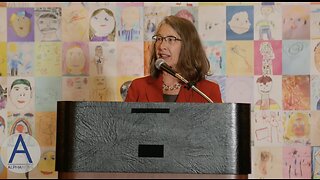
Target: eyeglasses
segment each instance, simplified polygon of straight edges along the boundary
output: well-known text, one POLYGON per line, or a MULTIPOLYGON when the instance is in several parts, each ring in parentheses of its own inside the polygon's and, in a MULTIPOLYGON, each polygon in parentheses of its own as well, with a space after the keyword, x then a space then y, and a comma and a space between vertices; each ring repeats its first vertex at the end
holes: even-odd
POLYGON ((159 35, 154 35, 152 38, 156 43, 163 42, 164 39, 168 44, 172 45, 173 44, 177 41, 182 41, 182 39, 180 39, 174 36, 167 36, 163 37, 159 35))

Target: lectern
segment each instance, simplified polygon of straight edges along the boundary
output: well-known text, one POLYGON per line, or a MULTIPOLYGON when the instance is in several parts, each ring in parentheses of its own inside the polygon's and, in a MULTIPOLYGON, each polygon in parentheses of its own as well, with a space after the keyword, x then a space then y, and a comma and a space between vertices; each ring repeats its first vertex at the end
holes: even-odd
POLYGON ((234 103, 222 103, 218 104, 204 103, 136 103, 114 102, 92 102, 58 101, 57 116, 56 169, 59 173, 59 178, 187 178, 247 178, 251 170, 250 131, 250 104, 234 103))

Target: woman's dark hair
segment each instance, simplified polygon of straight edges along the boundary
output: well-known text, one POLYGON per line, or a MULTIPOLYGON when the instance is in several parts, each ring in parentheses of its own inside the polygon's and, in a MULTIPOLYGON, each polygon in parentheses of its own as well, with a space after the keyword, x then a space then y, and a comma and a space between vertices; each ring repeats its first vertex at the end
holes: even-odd
MULTIPOLYGON (((175 16, 166 16, 159 24, 155 34, 157 34, 162 25, 166 24, 172 27, 179 35, 182 40, 181 42, 182 44, 179 59, 177 63, 176 69, 178 73, 191 82, 197 82, 205 78, 210 69, 210 64, 203 47, 198 33, 193 23, 186 19, 175 16)), ((155 48, 155 44, 153 44, 153 48, 151 53, 150 66, 150 73, 152 77, 157 78, 162 72, 155 67, 155 62, 157 59, 155 48)))

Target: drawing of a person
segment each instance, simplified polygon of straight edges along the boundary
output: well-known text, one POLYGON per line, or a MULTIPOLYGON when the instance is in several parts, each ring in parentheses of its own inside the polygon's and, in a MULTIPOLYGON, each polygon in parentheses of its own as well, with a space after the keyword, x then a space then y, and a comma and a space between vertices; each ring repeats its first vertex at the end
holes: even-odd
POLYGON ((101 8, 94 11, 90 19, 90 24, 89 35, 90 41, 114 41, 115 37, 116 27, 116 23, 113 12, 110 10, 105 8, 101 8))
POLYGON ((70 6, 66 7, 62 12, 63 16, 62 15, 63 21, 62 30, 62 34, 64 41, 69 41, 67 42, 74 41, 86 41, 89 39, 88 30, 89 17, 87 9, 84 7, 83 3, 77 3, 71 4, 70 2, 70 6))
POLYGON ((13 54, 15 55, 10 59, 9 58, 9 63, 11 76, 17 76, 18 74, 19 65, 23 65, 22 60, 22 55, 20 52, 19 57, 17 54, 13 54))
POLYGON ((97 73, 98 75, 102 75, 103 73, 104 58, 105 58, 103 54, 103 49, 101 45, 97 45, 99 46, 96 46, 95 51, 95 55, 93 60, 96 65, 97 73))
POLYGON ((281 130, 280 125, 279 120, 280 122, 278 115, 279 117, 279 111, 278 114, 275 112, 270 112, 270 119, 268 119, 268 121, 270 125, 271 138, 271 142, 281 142, 282 140, 282 136, 281 138, 280 132, 282 132, 282 128, 281 130))
POLYGON ((92 100, 97 101, 106 101, 108 96, 108 91, 105 77, 103 76, 98 76, 93 78, 94 83, 93 85, 94 87, 91 96, 92 100))
POLYGON ((258 78, 256 82, 258 86, 258 90, 261 96, 260 95, 260 100, 257 101, 255 105, 255 110, 273 110, 280 109, 280 107, 275 100, 274 100, 269 97, 270 92, 272 88, 272 81, 271 77, 267 76, 262 76, 258 78))
POLYGON ((310 28, 309 9, 303 6, 297 5, 291 7, 285 11, 283 13, 283 39, 309 39, 310 37, 310 28))
POLYGON ((120 28, 118 32, 118 34, 122 41, 129 41, 136 40, 139 38, 140 34, 140 13, 138 8, 136 7, 130 6, 124 8, 121 13, 121 21, 120 28))
POLYGON ((268 175, 268 173, 272 167, 272 154, 270 152, 266 151, 262 151, 260 154, 258 169, 262 176, 264 176, 268 175))
POLYGON ((81 78, 83 77, 77 77, 73 78, 68 78, 67 81, 67 86, 68 90, 66 90, 66 93, 70 94, 69 95, 68 99, 72 100, 85 101, 88 99, 87 89, 88 79, 87 77, 81 78))
POLYGON ((150 33, 154 33, 156 28, 156 26, 154 22, 150 22, 152 21, 149 19, 147 25, 147 31, 145 32, 150 33))
POLYGON ((27 36, 30 33, 31 29, 31 14, 25 11, 20 11, 16 13, 13 13, 10 18, 10 25, 13 29, 17 36, 22 38, 27 36))
POLYGON ((289 121, 288 119, 287 125, 285 129, 285 136, 284 138, 288 141, 295 143, 310 144, 310 137, 309 139, 310 129, 309 117, 307 114, 301 113, 296 113, 290 116, 289 117, 289 121))
POLYGON ((251 25, 248 14, 246 11, 242 11, 233 15, 231 20, 228 23, 228 24, 233 32, 237 34, 243 34, 249 31, 251 25))
POLYGON ((32 88, 30 82, 26 79, 17 79, 12 82, 11 87, 9 93, 9 97, 12 103, 16 108, 21 109, 22 109, 28 106, 31 101, 32 97, 32 88))
POLYGON ((60 27, 60 19, 53 13, 43 13, 45 14, 41 14, 38 19, 37 22, 38 27, 42 35, 43 35, 41 39, 43 41, 58 41, 59 39, 57 33, 60 27))
POLYGON ((77 45, 74 45, 68 49, 65 56, 65 60, 66 72, 68 75, 83 75, 85 70, 86 62, 86 58, 83 51, 81 47, 77 45))
POLYGON ((271 42, 262 42, 260 45, 260 49, 259 49, 262 56, 262 74, 265 75, 272 75, 273 73, 272 67, 273 69, 272 62, 274 58, 275 60, 275 55, 273 51, 273 49, 270 43, 271 42))
POLYGON ((302 178, 306 178, 307 174, 309 174, 305 171, 305 167, 307 167, 309 170, 311 166, 310 160, 310 156, 308 159, 304 153, 294 148, 289 154, 289 158, 287 162, 286 161, 285 166, 287 166, 288 170, 288 177, 284 177, 287 178, 291 179, 294 178, 298 178, 298 177, 302 178))
POLYGON ((38 164, 37 167, 42 174, 46 175, 50 175, 54 173, 55 171, 55 152, 53 151, 47 151, 42 154, 38 164))
POLYGON ((260 28, 259 29, 259 39, 261 40, 265 39, 263 38, 266 33, 267 37, 265 40, 270 40, 274 39, 272 37, 271 28, 273 28, 275 27, 274 23, 270 20, 267 18, 274 12, 274 8, 273 5, 262 5, 260 10, 262 15, 263 15, 264 19, 261 20, 256 23, 256 27, 260 28))

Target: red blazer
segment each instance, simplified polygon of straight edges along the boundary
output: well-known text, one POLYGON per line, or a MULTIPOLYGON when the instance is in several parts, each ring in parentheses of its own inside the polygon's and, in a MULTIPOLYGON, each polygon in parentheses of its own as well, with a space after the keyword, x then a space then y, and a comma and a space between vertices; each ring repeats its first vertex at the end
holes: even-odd
MULTIPOLYGON (((164 102, 162 88, 162 76, 159 76, 159 78, 155 79, 150 76, 145 76, 147 77, 138 78, 132 81, 130 86, 126 97, 125 102, 164 102)), ((217 103, 221 103, 222 101, 219 85, 213 82, 206 80, 200 80, 196 85, 196 87, 210 98, 213 102, 217 103)), ((186 85, 181 87, 181 88, 177 98, 176 102, 201 102, 203 103, 208 102, 206 99, 192 89, 188 90, 186 85)))

